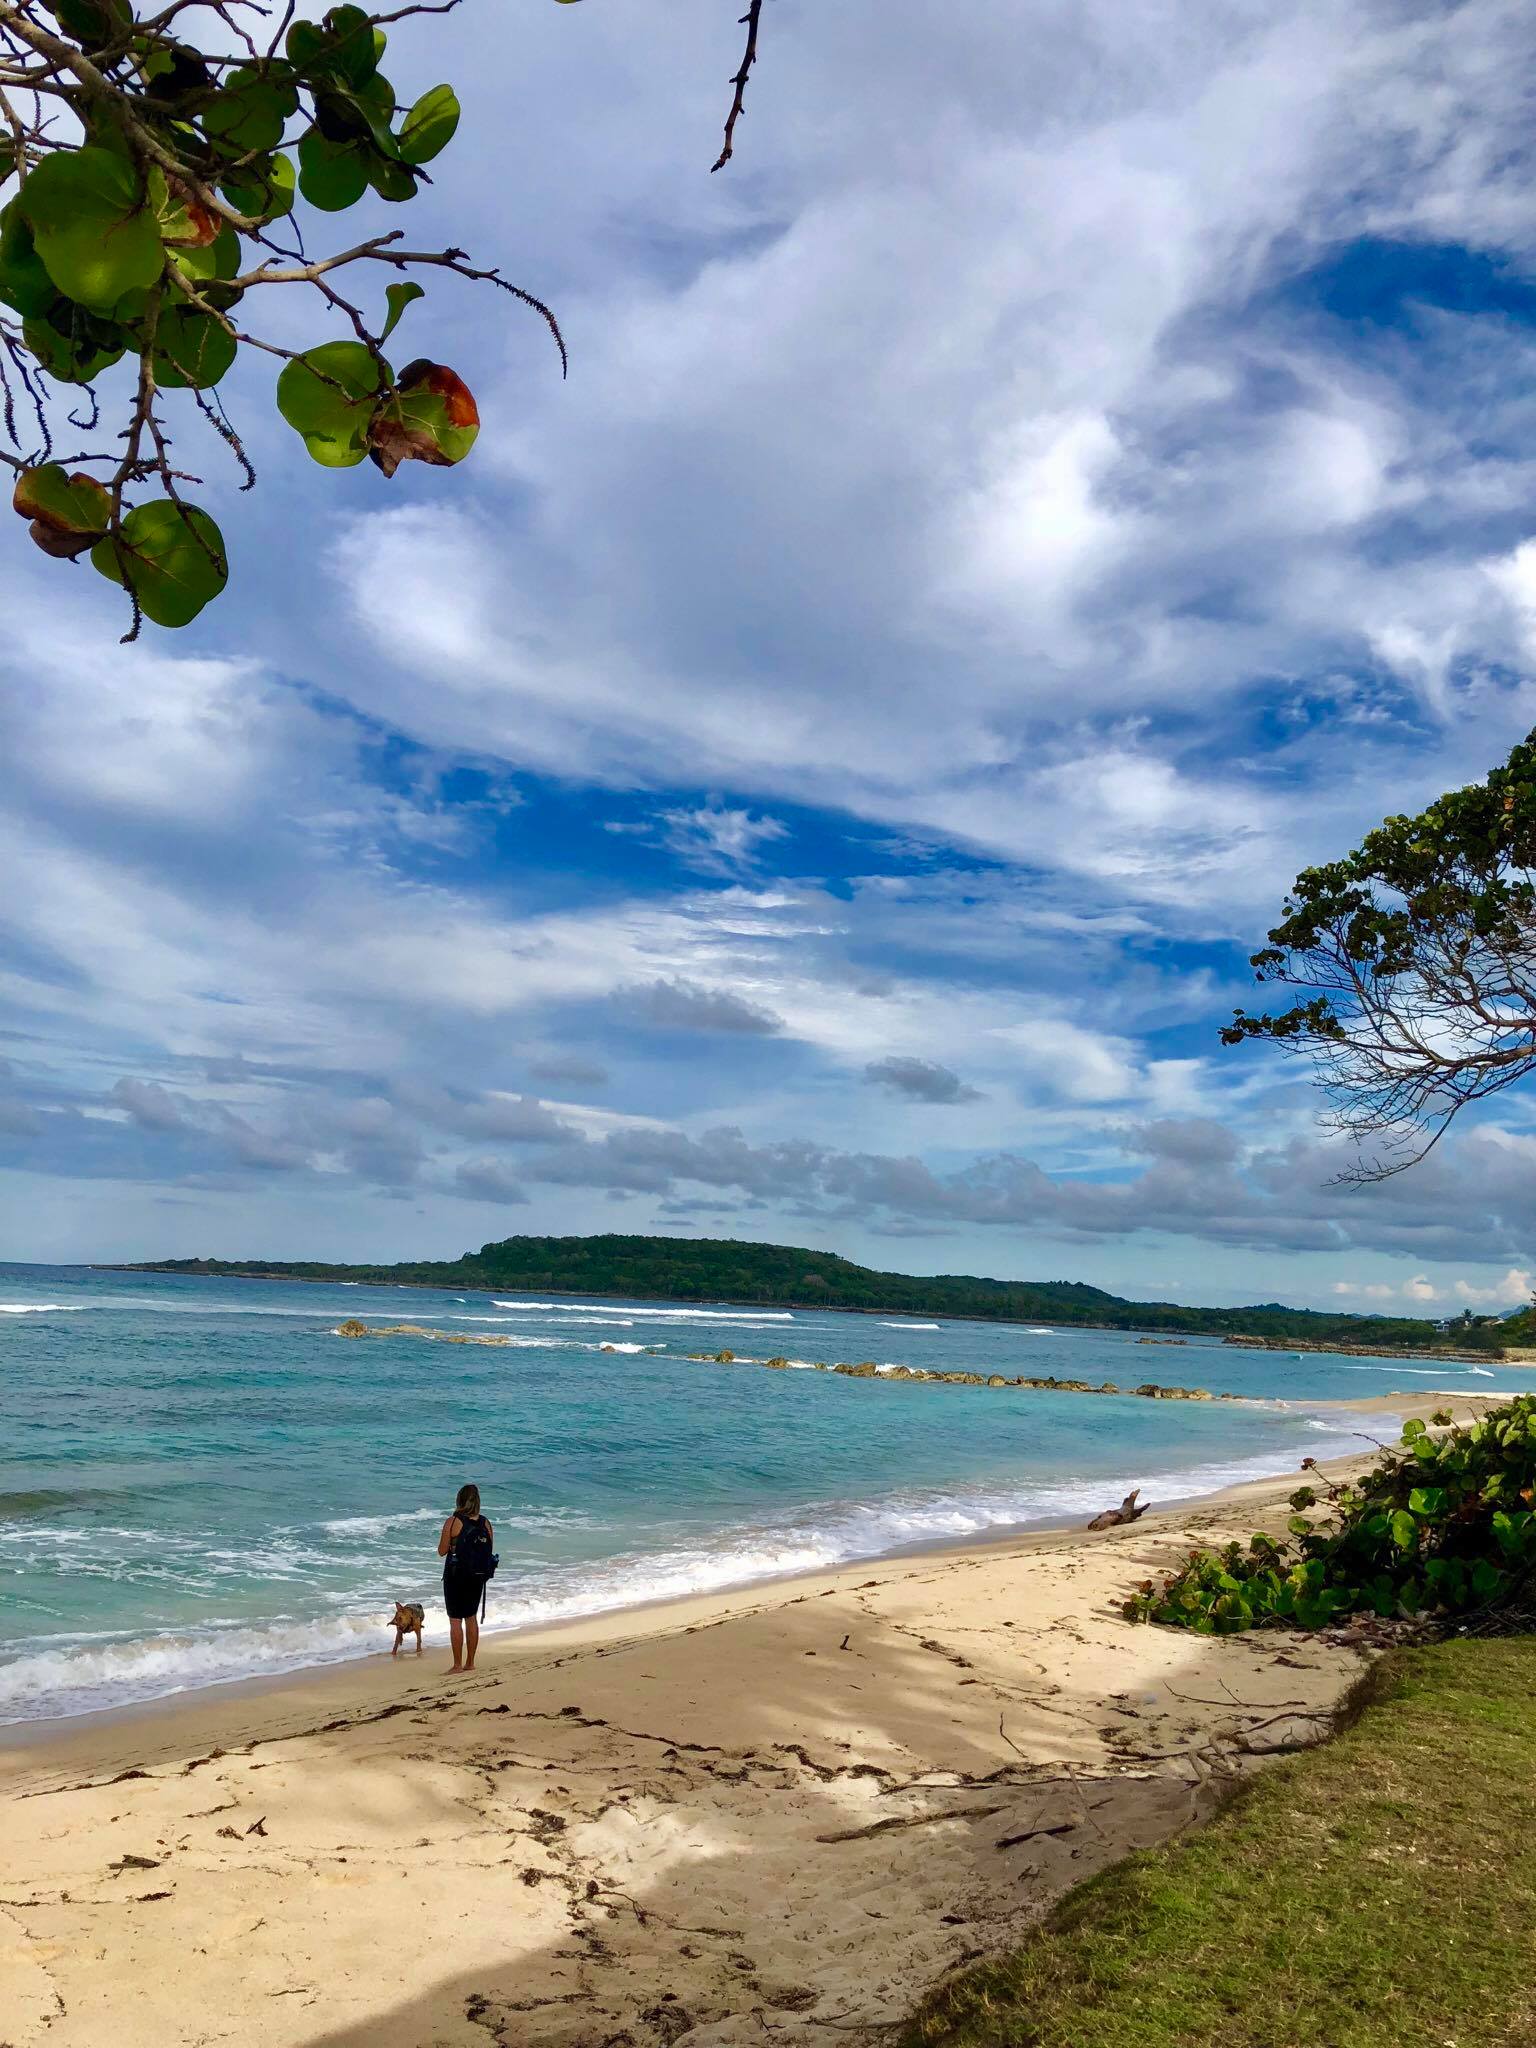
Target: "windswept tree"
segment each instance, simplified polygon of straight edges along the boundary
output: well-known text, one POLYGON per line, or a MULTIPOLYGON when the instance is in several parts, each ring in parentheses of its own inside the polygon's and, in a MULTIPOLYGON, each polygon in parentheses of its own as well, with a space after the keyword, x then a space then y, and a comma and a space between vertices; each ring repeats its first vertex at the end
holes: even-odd
POLYGON ((1299 874, 1267 946, 1251 957, 1257 979, 1308 992, 1280 1014, 1250 1015, 1240 1009, 1221 1035, 1228 1045, 1261 1038, 1312 1058, 1331 1102, 1331 1122, 1356 1142, 1360 1158, 1344 1179, 1380 1180, 1423 1158, 1464 1106, 1507 1088, 1536 1069, 1536 737, 1534 731, 1485 782, 1445 794, 1417 817, 1390 817, 1347 857, 1299 874))
MULTIPOLYGON (((338 4, 316 21, 256 0, 172 0, 139 14, 132 0, 0 0, 0 401, 15 508, 46 555, 90 564, 128 594, 133 639, 144 617, 169 628, 188 624, 226 585, 230 566, 221 529, 191 498, 196 431, 210 430, 252 486, 255 478, 219 387, 242 353, 272 360, 278 410, 319 465, 339 469, 370 460, 388 477, 406 460, 453 466, 469 453, 481 424, 473 394, 456 369, 422 356, 396 367, 388 345, 429 278, 453 277, 503 289, 547 322, 564 368, 567 352, 553 313, 534 294, 457 248, 410 248, 403 230, 371 223, 350 245, 316 254, 306 240, 327 217, 369 202, 398 207, 414 198, 461 118, 453 87, 441 83, 402 106, 384 70, 390 24, 448 12, 458 0, 414 0, 384 13, 338 4), (322 332, 303 350, 281 345, 262 316, 273 289, 309 294, 322 332)), ((757 46, 762 0, 751 0, 718 169, 729 159, 757 46)))

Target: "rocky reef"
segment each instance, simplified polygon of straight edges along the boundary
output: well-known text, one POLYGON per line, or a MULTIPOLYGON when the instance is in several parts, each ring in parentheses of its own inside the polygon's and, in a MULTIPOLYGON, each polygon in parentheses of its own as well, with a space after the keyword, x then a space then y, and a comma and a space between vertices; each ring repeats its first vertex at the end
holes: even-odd
MULTIPOLYGON (((856 1379, 1057 1391, 1098 1395, 1124 1395, 1163 1400, 1234 1400, 1242 1397, 1227 1393, 1213 1395, 1209 1390, 1146 1383, 1127 1389, 1112 1381, 1096 1383, 1050 1376, 1043 1377, 988 1375, 967 1371, 939 1371, 903 1365, 882 1367, 871 1359, 855 1363, 815 1361, 809 1369, 856 1379)), ((336 1327, 334 1334, 345 1338, 410 1337, 451 1344, 505 1347, 513 1341, 505 1336, 451 1333, 415 1324, 372 1326, 351 1318, 336 1327)), ((689 1362, 762 1367, 777 1370, 790 1370, 793 1362, 780 1354, 763 1360, 740 1358, 728 1348, 714 1353, 687 1353, 689 1362)), ((646 1347, 646 1355, 655 1355, 657 1347, 646 1347)), ((606 1345, 599 1348, 610 1352, 614 1347, 606 1345)))

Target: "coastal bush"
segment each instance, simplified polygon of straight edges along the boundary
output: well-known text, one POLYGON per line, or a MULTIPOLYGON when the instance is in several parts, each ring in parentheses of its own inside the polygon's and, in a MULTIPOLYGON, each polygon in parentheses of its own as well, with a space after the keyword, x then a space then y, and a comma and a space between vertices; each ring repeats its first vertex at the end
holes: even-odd
POLYGON ((1358 1482, 1338 1485, 1321 1476, 1292 1495, 1287 1537, 1260 1534, 1213 1552, 1192 1552, 1186 1564, 1159 1584, 1149 1579, 1123 1605, 1126 1618, 1220 1635, 1268 1625, 1317 1630, 1361 1611, 1387 1618, 1437 1613, 1451 1615, 1506 1605, 1536 1577, 1536 1396, 1522 1396, 1468 1425, 1452 1426, 1446 1412, 1405 1423, 1401 1443, 1358 1482))

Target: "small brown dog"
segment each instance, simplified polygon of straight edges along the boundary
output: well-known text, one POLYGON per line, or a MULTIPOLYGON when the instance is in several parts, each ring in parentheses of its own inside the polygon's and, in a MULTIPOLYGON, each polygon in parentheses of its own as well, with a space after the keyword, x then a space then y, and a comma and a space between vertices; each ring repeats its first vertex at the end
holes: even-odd
POLYGON ((424 1607, 419 1603, 402 1603, 397 1600, 392 1625, 396 1632, 391 1656, 398 1655, 404 1637, 412 1632, 416 1636, 416 1654, 421 1654, 423 1646, 422 1635, 425 1616, 424 1607))

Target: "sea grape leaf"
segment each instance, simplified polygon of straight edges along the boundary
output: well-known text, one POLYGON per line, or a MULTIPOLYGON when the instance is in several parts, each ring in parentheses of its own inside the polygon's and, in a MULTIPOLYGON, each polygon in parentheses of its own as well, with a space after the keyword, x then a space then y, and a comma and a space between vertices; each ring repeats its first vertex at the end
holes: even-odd
POLYGON ((425 296, 424 288, 417 282, 395 283, 386 288, 386 298, 388 306, 388 316, 381 335, 381 340, 387 339, 394 330, 403 314, 407 305, 425 296))
POLYGON ((361 342, 338 341, 321 345, 286 365, 277 382, 277 405, 284 419, 300 433, 312 458, 326 466, 343 467, 360 463, 368 451, 370 427, 388 372, 361 342))
POLYGON ((14 199, 0 214, 0 300, 24 317, 44 315, 58 296, 58 288, 36 253, 32 229, 14 199))
POLYGON ((467 456, 479 432, 479 414, 472 394, 452 370, 421 358, 407 366, 373 418, 369 439, 369 455, 386 476, 393 476, 402 461, 416 459, 437 466, 452 466, 467 456))
POLYGON ((452 138, 460 118, 460 106, 452 87, 444 83, 431 89, 418 98, 407 114, 401 128, 399 140, 400 153, 406 162, 415 165, 425 163, 436 157, 452 138))
POLYGON ((208 388, 216 384, 233 363, 237 352, 236 338, 212 315, 190 307, 175 307, 161 314, 155 334, 154 369, 157 383, 168 388, 208 388))
POLYGON ((199 202, 189 189, 179 181, 167 180, 157 167, 152 167, 149 178, 149 187, 161 240, 174 247, 204 248, 209 246, 218 238, 222 225, 218 216, 208 207, 199 202))
POLYGON ((391 125, 395 107, 394 92, 387 79, 377 73, 357 88, 337 86, 315 94, 316 125, 328 141, 342 143, 352 140, 371 144, 388 160, 401 161, 400 147, 391 125))
POLYGON ((299 190, 308 203, 323 211, 339 211, 348 208, 361 198, 368 185, 368 165, 361 148, 356 142, 338 143, 330 141, 317 128, 311 127, 299 142, 299 190))
POLYGON ((109 311, 127 291, 152 284, 159 275, 164 261, 160 234, 136 171, 125 159, 105 149, 88 146, 75 152, 49 155, 34 167, 16 201, 32 228, 37 253, 60 292, 96 311, 109 311))
POLYGON ((212 139, 239 153, 274 150, 282 140, 287 121, 298 108, 298 94, 286 74, 264 74, 247 66, 236 69, 226 76, 216 100, 199 115, 203 131, 212 139))
POLYGON ((279 152, 268 158, 257 160, 222 182, 223 195, 234 208, 247 218, 269 220, 284 216, 292 210, 296 186, 295 170, 291 156, 279 152))
POLYGON ((241 254, 239 240, 234 230, 225 224, 213 242, 203 247, 178 248, 172 251, 173 260, 183 275, 195 282, 232 279, 238 273, 241 254))
POLYGON ((332 77, 349 84, 360 85, 375 71, 382 53, 383 41, 376 38, 371 19, 360 7, 345 5, 330 9, 321 24, 297 20, 288 31, 285 46, 287 56, 299 71, 307 75, 332 77))
POLYGON ((198 50, 183 44, 163 44, 151 48, 140 64, 140 77, 153 85, 156 100, 172 103, 207 94, 212 85, 212 78, 205 59, 198 50))
POLYGON ((416 180, 410 168, 400 163, 391 161, 376 153, 369 156, 367 176, 369 184, 380 197, 392 203, 404 203, 415 196, 416 180))
POLYGON ((85 385, 120 359, 127 348, 128 336, 110 322, 95 320, 56 294, 52 303, 65 321, 62 329, 46 316, 23 320, 23 341, 47 374, 62 383, 85 385))
POLYGON ((162 498, 136 507, 125 516, 120 533, 103 537, 92 550, 91 561, 100 573, 131 591, 146 616, 159 625, 174 628, 188 623, 224 588, 228 574, 223 538, 215 522, 202 509, 162 498))
POLYGON ((132 22, 132 12, 127 0, 59 0, 50 8, 64 33, 89 51, 101 47, 132 22))
POLYGON ((17 479, 13 496, 14 511, 30 521, 31 537, 44 552, 57 558, 74 559, 87 550, 106 532, 111 516, 111 498, 105 487, 85 473, 67 474, 60 464, 49 463, 22 470, 17 479))

